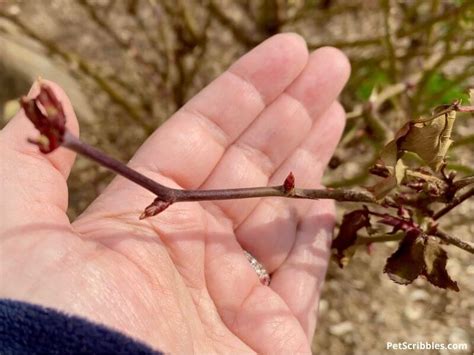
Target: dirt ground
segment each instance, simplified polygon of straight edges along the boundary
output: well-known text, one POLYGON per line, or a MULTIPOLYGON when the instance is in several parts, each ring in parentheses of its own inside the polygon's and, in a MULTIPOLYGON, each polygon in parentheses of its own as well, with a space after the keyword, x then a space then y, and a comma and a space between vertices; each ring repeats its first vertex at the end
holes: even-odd
MULTIPOLYGON (((393 283, 382 272, 385 260, 396 248, 397 242, 373 245, 371 252, 359 251, 348 266, 342 270, 331 261, 319 308, 319 322, 313 342, 314 354, 377 354, 394 353, 386 348, 388 342, 408 342, 465 343, 469 349, 462 351, 434 350, 406 351, 415 354, 474 354, 474 267, 472 255, 451 246, 446 247, 450 257, 447 268, 452 278, 457 281, 460 289, 459 293, 438 289, 421 279, 408 286, 400 286, 393 283)), ((47 35, 71 50, 82 49, 82 53, 87 59, 89 55, 99 62, 114 62, 120 53, 104 35, 96 36, 98 29, 90 24, 83 24, 74 2, 66 0, 46 1, 9 1, 10 5, 21 10, 21 17, 30 19, 33 25, 47 35)), ((71 179, 70 217, 74 218, 110 181, 111 175, 101 169, 97 169, 84 159, 79 159, 74 169, 71 179)), ((86 119, 84 123, 83 138, 122 159, 127 159, 145 137, 143 132, 131 124, 126 136, 120 137, 112 126, 105 134, 100 122, 86 119)), ((212 79, 237 56, 245 50, 242 46, 230 46, 231 36, 226 32, 222 34, 211 27, 211 37, 219 38, 215 47, 210 47, 206 65, 199 72, 187 92, 183 94, 185 99, 212 79)), ((370 34, 373 28, 383 26, 382 22, 378 16, 368 16, 359 20, 358 29, 354 30, 350 21, 327 21, 324 32, 317 37, 312 29, 307 29, 304 21, 298 24, 309 38, 325 39, 331 36, 334 41, 344 38, 346 31, 370 34)), ((117 116, 124 116, 123 112, 108 103, 103 92, 99 92, 91 80, 72 73, 71 77, 84 92, 90 107, 82 108, 87 112, 97 112, 104 120, 117 116)), ((474 233, 474 201, 467 201, 442 223, 449 232, 463 239, 472 241, 474 233)), ((464 164, 474 166, 472 145, 460 150, 456 158, 464 164)), ((42 52, 44 57, 66 73, 74 72, 75 68, 58 61, 58 56, 48 52, 42 52)), ((339 180, 352 171, 350 161, 346 167, 329 172, 329 181, 339 180)), ((457 135, 473 135, 472 119, 459 124, 457 135)), ((153 111, 159 121, 177 107, 160 107, 153 111)), ((355 99, 346 93, 342 98, 348 112, 353 110, 355 99)), ((359 75, 360 65, 355 63, 353 76, 359 75)), ((127 28, 127 20, 117 16, 116 21, 124 23, 127 28)), ((0 95, 3 100, 11 99, 10 95, 0 95)), ((11 78, 5 79, 0 72, 0 79, 14 82, 11 78)), ((234 6, 240 2, 224 1, 234 6)), ((379 2, 367 1, 369 7, 379 2)), ((23 75, 18 81, 30 80, 23 75)), ((371 55, 370 49, 363 49, 367 55, 371 55)), ((18 92, 25 86, 18 84, 18 92)), ((337 4, 348 4, 341 0, 337 4)), ((130 72, 131 80, 135 74, 130 72)))

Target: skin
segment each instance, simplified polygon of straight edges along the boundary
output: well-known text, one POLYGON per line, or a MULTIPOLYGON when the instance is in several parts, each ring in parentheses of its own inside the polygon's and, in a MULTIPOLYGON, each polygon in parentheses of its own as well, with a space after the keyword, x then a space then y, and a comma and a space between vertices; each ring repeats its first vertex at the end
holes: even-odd
MULTIPOLYGON (((274 198, 174 204, 160 215, 141 221, 137 217, 153 199, 152 193, 118 176, 78 219, 71 223, 66 215, 68 196, 66 179, 76 156, 64 148, 44 156, 25 138, 38 136, 22 111, 0 133, 2 214, 0 226, 0 297, 16 299, 47 306, 82 316, 125 333, 154 347, 170 353, 309 353, 311 340, 316 326, 317 305, 327 266, 335 208, 331 201, 298 201, 274 198), (271 286, 262 286, 243 253, 243 248, 253 254, 272 274, 271 286)), ((318 187, 324 170, 336 146, 344 126, 344 111, 336 100, 349 75, 350 67, 344 55, 334 48, 321 48, 308 55, 304 40, 295 34, 280 34, 269 39, 245 55, 177 112, 144 143, 128 164, 166 186, 182 188, 227 188, 280 184, 292 170, 298 187, 318 187)), ((78 124, 66 94, 54 83, 49 82, 65 107, 68 129, 78 135, 78 124)), ((37 94, 37 87, 33 87, 30 95, 37 94)))

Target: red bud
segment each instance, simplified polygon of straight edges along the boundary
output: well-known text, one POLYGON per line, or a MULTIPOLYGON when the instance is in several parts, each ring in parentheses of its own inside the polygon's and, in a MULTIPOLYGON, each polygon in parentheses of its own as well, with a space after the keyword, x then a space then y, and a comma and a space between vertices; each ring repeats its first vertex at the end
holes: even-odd
POLYGON ((295 178, 292 172, 290 172, 288 176, 286 178, 283 184, 283 188, 285 193, 288 193, 292 191, 295 187, 295 178))
POLYGON ((62 144, 64 137, 66 119, 61 102, 57 99, 51 88, 45 84, 41 84, 39 94, 34 98, 30 99, 25 97, 21 98, 20 103, 23 108, 26 115, 36 128, 42 135, 36 139, 29 139, 30 142, 38 145, 41 152, 46 153, 52 152, 62 144))

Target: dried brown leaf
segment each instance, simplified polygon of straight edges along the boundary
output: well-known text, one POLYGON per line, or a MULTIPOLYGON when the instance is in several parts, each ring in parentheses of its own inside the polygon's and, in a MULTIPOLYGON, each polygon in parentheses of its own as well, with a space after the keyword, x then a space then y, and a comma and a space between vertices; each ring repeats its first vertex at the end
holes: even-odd
POLYGON ((349 250, 357 242, 357 234, 360 229, 370 226, 369 210, 365 209, 360 210, 356 210, 349 213, 345 214, 337 236, 332 243, 332 249, 336 249, 335 257, 340 267, 344 266, 346 262, 343 262, 343 259, 346 259, 354 253, 349 250))
POLYGON ((410 151, 415 153, 422 158, 434 171, 439 171, 443 163, 448 150, 452 143, 451 136, 452 130, 456 116, 456 111, 450 111, 449 113, 441 115, 427 122, 415 122, 410 124, 410 129, 399 146, 400 149, 410 151))
POLYGON ((426 242, 425 246, 424 259, 425 267, 423 273, 431 284, 444 289, 450 289, 458 292, 459 290, 457 283, 451 279, 446 269, 447 259, 447 253, 436 240, 429 238, 426 242))
POLYGON ((390 167, 394 167, 399 158, 400 154, 400 145, 403 140, 410 131, 411 122, 408 122, 401 127, 397 132, 393 140, 386 144, 386 146, 381 150, 380 157, 385 166, 390 167))
POLYGON ((399 245, 399 248, 388 258, 384 269, 384 273, 387 273, 390 279, 396 283, 406 285, 411 283, 424 271, 424 246, 423 241, 418 238, 420 232, 413 230, 415 231, 409 231, 399 245))
POLYGON ((403 161, 403 159, 399 159, 396 163, 395 165, 394 172, 394 177, 395 175, 397 185, 400 185, 402 182, 404 178, 408 167, 407 167, 403 161))

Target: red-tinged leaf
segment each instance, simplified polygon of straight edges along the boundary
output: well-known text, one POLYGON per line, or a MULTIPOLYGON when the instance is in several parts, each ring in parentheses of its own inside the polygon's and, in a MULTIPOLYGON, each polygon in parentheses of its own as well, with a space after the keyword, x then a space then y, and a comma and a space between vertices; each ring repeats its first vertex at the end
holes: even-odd
POLYGON ((37 130, 42 134, 38 139, 29 139, 29 141, 37 145, 42 153, 50 153, 62 144, 64 136, 66 119, 61 102, 56 97, 51 88, 45 84, 41 84, 39 94, 34 98, 30 99, 25 97, 21 98, 20 103, 23 108, 26 115, 34 125, 37 130))
POLYGON ((292 172, 290 172, 288 176, 286 178, 283 184, 283 188, 285 193, 288 193, 292 191, 295 187, 295 178, 292 172))
POLYGON ((405 210, 402 206, 397 213, 408 213, 408 217, 398 216, 391 215, 387 213, 379 213, 372 211, 368 212, 372 215, 378 216, 382 218, 376 222, 383 224, 394 227, 391 234, 395 233, 401 230, 407 233, 410 232, 421 234, 421 230, 420 226, 415 223, 412 219, 412 217, 408 210, 405 210))
POLYGON ((419 231, 413 230, 408 232, 404 238, 400 243, 398 248, 387 260, 384 270, 392 281, 399 284, 406 285, 412 283, 419 275, 423 273, 424 267, 424 251, 425 247, 423 241, 419 236, 419 231))
POLYGON ((350 248, 354 245, 357 240, 357 234, 360 229, 370 226, 370 220, 369 211, 365 209, 353 211, 344 215, 337 237, 333 240, 332 247, 335 251, 335 257, 341 269, 344 265, 343 259, 349 255, 348 250, 350 248))
POLYGON ((399 217, 404 219, 407 220, 411 219, 413 215, 412 211, 408 209, 403 206, 398 206, 397 213, 397 214, 399 217))
POLYGON ((166 201, 164 201, 159 198, 156 198, 150 205, 145 208, 144 212, 140 215, 139 219, 141 220, 150 217, 154 216, 160 213, 170 206, 172 202, 166 201))
POLYGON ((440 246, 438 242, 430 238, 426 241, 424 259, 425 266, 423 274, 428 280, 432 284, 443 289, 450 289, 459 292, 459 288, 456 282, 451 279, 446 269, 447 259, 448 257, 446 251, 440 246))

